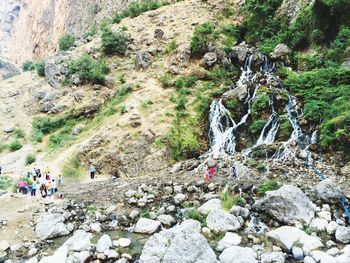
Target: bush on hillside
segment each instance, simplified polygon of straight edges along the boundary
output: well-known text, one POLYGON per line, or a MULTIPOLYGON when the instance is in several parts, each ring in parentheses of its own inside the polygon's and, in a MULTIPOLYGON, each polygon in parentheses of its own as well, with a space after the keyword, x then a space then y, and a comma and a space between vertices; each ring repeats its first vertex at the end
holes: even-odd
POLYGON ((10 151, 16 151, 22 148, 22 145, 20 141, 16 140, 12 142, 9 144, 9 147, 10 151))
POLYGON ((41 61, 43 62, 39 62, 35 64, 35 68, 36 70, 38 75, 42 77, 45 77, 45 62, 41 61))
POLYGON ((102 50, 104 54, 109 55, 116 55, 114 54, 121 55, 125 55, 127 48, 128 38, 127 34, 123 31, 119 31, 115 33, 108 27, 103 27, 102 29, 102 33, 101 37, 102 41, 102 50))
POLYGON ((214 26, 211 22, 206 22, 201 25, 197 26, 194 31, 191 42, 191 52, 193 56, 201 56, 205 54, 208 50, 209 47, 214 44, 217 37, 217 32, 216 34, 214 26))
POLYGON ((26 165, 29 165, 35 162, 36 160, 36 156, 32 154, 28 154, 26 157, 25 161, 26 165))
POLYGON ((74 45, 75 39, 76 41, 75 37, 69 34, 67 34, 59 38, 59 50, 61 51, 65 51, 67 50, 74 45))
POLYGON ((75 60, 70 63, 68 68, 69 70, 69 75, 72 76, 73 74, 77 75, 80 79, 82 81, 85 83, 102 84, 104 84, 105 80, 105 76, 109 73, 110 70, 106 63, 102 60, 97 60, 87 54, 83 54, 82 56, 75 60))
POLYGON ((23 64, 22 69, 23 67, 23 71, 31 71, 35 69, 34 63, 31 61, 25 61, 23 64))

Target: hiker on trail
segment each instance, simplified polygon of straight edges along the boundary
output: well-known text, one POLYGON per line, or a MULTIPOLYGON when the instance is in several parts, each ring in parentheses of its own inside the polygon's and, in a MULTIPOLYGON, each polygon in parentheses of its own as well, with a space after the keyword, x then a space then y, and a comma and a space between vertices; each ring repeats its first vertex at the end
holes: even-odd
POLYGON ((61 185, 62 183, 62 176, 60 174, 58 177, 58 184, 61 185))
POLYGON ((36 196, 37 184, 38 183, 34 180, 32 185, 31 188, 31 196, 36 196))
POLYGON ((19 192, 23 194, 26 194, 27 193, 26 182, 25 182, 22 180, 21 179, 18 183, 19 192))
POLYGON ((214 175, 215 171, 215 169, 212 165, 209 169, 209 178, 212 179, 214 175))
POLYGON ((47 196, 47 191, 45 183, 42 183, 40 187, 41 196, 44 198, 47 196))
POLYGON ((231 178, 235 179, 236 177, 237 179, 237 174, 235 166, 233 166, 232 169, 231 174, 231 178))
POLYGON ((50 196, 51 194, 51 182, 49 179, 46 183, 46 189, 47 191, 45 192, 49 193, 50 196))
POLYGON ((53 179, 52 178, 51 189, 51 195, 53 195, 56 191, 57 193, 57 185, 55 180, 53 179))
POLYGON ((204 177, 204 181, 207 182, 209 181, 209 174, 208 169, 205 169, 204 177))
POLYGON ((91 179, 95 179, 94 178, 96 171, 95 167, 94 167, 92 163, 89 169, 91 179))

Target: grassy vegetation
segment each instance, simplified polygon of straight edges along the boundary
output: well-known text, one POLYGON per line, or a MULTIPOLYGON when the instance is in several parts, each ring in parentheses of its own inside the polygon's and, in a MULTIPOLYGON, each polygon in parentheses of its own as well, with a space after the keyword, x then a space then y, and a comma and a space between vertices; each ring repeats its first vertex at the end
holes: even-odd
POLYGON ((38 75, 42 77, 45 77, 45 62, 41 61, 42 62, 39 62, 35 64, 35 68, 37 72, 38 75))
POLYGON ((171 78, 169 74, 168 73, 164 73, 160 78, 160 82, 161 82, 163 88, 168 88, 170 85, 171 78))
POLYGON ((249 128, 249 129, 251 133, 256 134, 260 133, 264 126, 265 126, 266 122, 266 120, 257 120, 252 123, 252 124, 249 128))
POLYGON ((267 181, 263 183, 262 183, 258 186, 257 191, 259 195, 264 195, 267 191, 271 191, 279 189, 280 187, 279 183, 277 181, 271 180, 272 181, 267 181))
POLYGON ((101 36, 102 46, 102 52, 106 55, 121 55, 121 56, 125 55, 127 48, 128 39, 128 35, 123 31, 122 30, 115 32, 112 31, 110 27, 106 26, 102 26, 104 27, 101 27, 102 32, 101 36))
POLYGON ((35 69, 35 66, 33 62, 31 61, 25 61, 22 66, 23 71, 31 71, 35 69))
POLYGON ((235 201, 234 197, 232 193, 228 191, 221 193, 220 197, 221 203, 222 208, 227 211, 229 211, 235 203, 235 201))
POLYGON ((12 186, 14 183, 13 179, 11 177, 7 176, 0 176, 0 190, 5 190, 12 186))
POLYGON ((97 60, 87 54, 83 54, 83 55, 76 59, 71 62, 70 63, 68 68, 70 77, 74 74, 78 76, 83 83, 104 84, 106 75, 110 72, 110 70, 106 63, 102 60, 97 60))
POLYGON ((206 223, 206 216, 208 215, 204 215, 199 212, 198 209, 195 208, 186 210, 184 216, 186 218, 196 220, 200 222, 203 227, 206 223))
POLYGON ((36 160, 36 156, 33 154, 28 154, 27 156, 26 154, 25 164, 28 165, 29 165, 35 162, 36 160))
POLYGON ((78 158, 76 157, 78 156, 73 156, 71 159, 65 162, 62 171, 63 175, 69 177, 78 177, 84 174, 84 168, 82 164, 78 158))
POLYGON ((214 44, 218 36, 213 24, 209 22, 207 22, 195 27, 194 34, 193 34, 191 42, 191 52, 193 56, 198 57, 203 55, 207 52, 209 47, 214 44))
POLYGON ((14 152, 15 151, 19 150, 23 147, 22 143, 18 140, 15 140, 11 142, 8 146, 9 150, 14 152))
POLYGON ((75 39, 76 41, 75 37, 69 34, 66 34, 59 38, 59 50, 61 51, 65 51, 67 50, 74 45, 75 39))
POLYGON ((166 53, 170 53, 176 49, 177 48, 177 44, 175 39, 171 40, 165 47, 164 52, 166 53))
POLYGON ((13 132, 14 137, 18 139, 24 138, 25 137, 25 133, 24 133, 23 129, 16 128, 13 132))
POLYGON ((156 10, 162 6, 167 5, 170 3, 166 1, 161 1, 145 0, 147 1, 137 2, 133 2, 129 5, 127 9, 123 10, 122 12, 118 12, 113 16, 112 21, 114 23, 120 23, 122 19, 126 18, 127 17, 136 17, 140 15, 145 12, 152 10, 156 10))

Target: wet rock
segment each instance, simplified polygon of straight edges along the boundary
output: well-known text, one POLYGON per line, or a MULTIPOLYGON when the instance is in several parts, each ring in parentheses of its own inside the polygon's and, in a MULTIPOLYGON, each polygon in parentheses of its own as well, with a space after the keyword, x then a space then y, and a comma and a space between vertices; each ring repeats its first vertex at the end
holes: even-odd
POLYGON ((234 231, 238 230, 241 226, 241 225, 238 219, 233 215, 221 209, 217 210, 212 210, 208 215, 206 219, 207 225, 209 229, 219 232, 234 231))
POLYGON ((335 234, 336 240, 339 242, 346 244, 350 242, 350 227, 340 226, 339 226, 336 231, 335 234))
POLYGON ((222 209, 221 202, 221 200, 216 198, 215 199, 211 199, 202 205, 198 208, 198 211, 202 213, 206 213, 206 214, 213 210, 215 210, 222 209))
POLYGON ((315 187, 315 191, 318 197, 319 198, 323 201, 327 203, 337 203, 339 198, 341 197, 341 191, 337 185, 329 178, 326 179, 318 183, 315 187))
POLYGON ((269 252, 261 255, 261 263, 284 263, 286 260, 287 255, 282 252, 269 252))
POLYGON ((202 59, 200 63, 201 65, 202 66, 207 69, 212 68, 210 67, 214 66, 218 59, 217 56, 218 55, 214 52, 209 52, 205 54, 202 59))
POLYGON ((223 239, 221 239, 218 243, 218 245, 216 249, 218 251, 223 251, 223 250, 232 246, 236 246, 240 244, 242 240, 242 237, 235 233, 230 232, 226 232, 226 233, 223 239))
POLYGON ((275 191, 268 191, 263 199, 256 201, 252 208, 257 211, 266 214, 275 220, 287 224, 293 224, 299 222, 309 224, 314 217, 315 211, 316 206, 310 200, 300 189, 294 186, 290 185, 286 185, 275 191))
POLYGON ((248 47, 244 45, 240 45, 232 48, 232 52, 230 52, 229 56, 231 60, 232 61, 233 61, 237 60, 240 64, 244 64, 245 60, 247 56, 247 55, 250 51, 248 47))
POLYGON ((259 263, 256 259, 257 256, 253 249, 246 247, 232 246, 232 247, 225 249, 219 257, 220 261, 220 263, 247 263, 245 262, 254 263, 259 263))
POLYGON ((154 235, 147 241, 140 257, 140 263, 159 262, 176 262, 189 263, 193 262, 202 263, 216 263, 217 261, 214 251, 212 250, 204 236, 200 235, 200 222, 193 220, 185 220, 181 225, 177 225, 170 229, 161 231, 161 232, 154 235))
POLYGON ((158 230, 161 224, 159 221, 149 219, 145 218, 140 218, 136 224, 134 230, 135 233, 137 233, 152 234, 158 230))
POLYGON ((43 240, 68 235, 70 232, 67 227, 68 226, 64 224, 65 219, 62 214, 58 214, 55 213, 51 214, 45 214, 38 219, 37 224, 35 230, 37 237, 43 240))
POLYGON ((283 247, 286 251, 290 251, 294 244, 298 243, 301 244, 304 251, 311 251, 321 247, 323 247, 323 245, 319 238, 311 236, 307 234, 303 231, 295 227, 287 226, 283 226, 278 228, 267 233, 267 236, 273 239, 274 243, 283 247))
POLYGON ((108 250, 111 246, 112 248, 112 241, 109 235, 105 234, 98 240, 98 241, 96 245, 96 251, 101 253, 105 251, 106 250, 108 250))
POLYGON ((291 54, 291 49, 286 45, 282 43, 276 46, 273 51, 270 55, 271 59, 282 59, 291 54))

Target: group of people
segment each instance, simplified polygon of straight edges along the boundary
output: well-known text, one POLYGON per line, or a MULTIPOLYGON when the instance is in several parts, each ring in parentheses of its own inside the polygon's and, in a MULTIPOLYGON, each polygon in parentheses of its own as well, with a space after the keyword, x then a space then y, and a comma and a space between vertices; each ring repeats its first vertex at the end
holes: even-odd
MULTIPOLYGON (((215 167, 213 166, 208 166, 210 167, 206 167, 204 175, 204 180, 207 182, 212 179, 214 178, 215 171, 215 167)), ((234 166, 232 166, 231 171, 230 178, 234 179, 237 178, 237 174, 236 167, 234 166)))
POLYGON ((56 193, 58 189, 58 185, 62 185, 62 177, 63 176, 59 175, 56 181, 51 174, 50 168, 46 168, 44 172, 41 172, 41 170, 35 166, 34 167, 33 172, 29 171, 26 176, 28 180, 23 179, 25 178, 20 179, 17 186, 19 193, 26 194, 30 191, 31 196, 36 196, 38 190, 42 197, 52 196, 56 193), (28 181, 32 183, 29 186, 27 183, 28 181))

